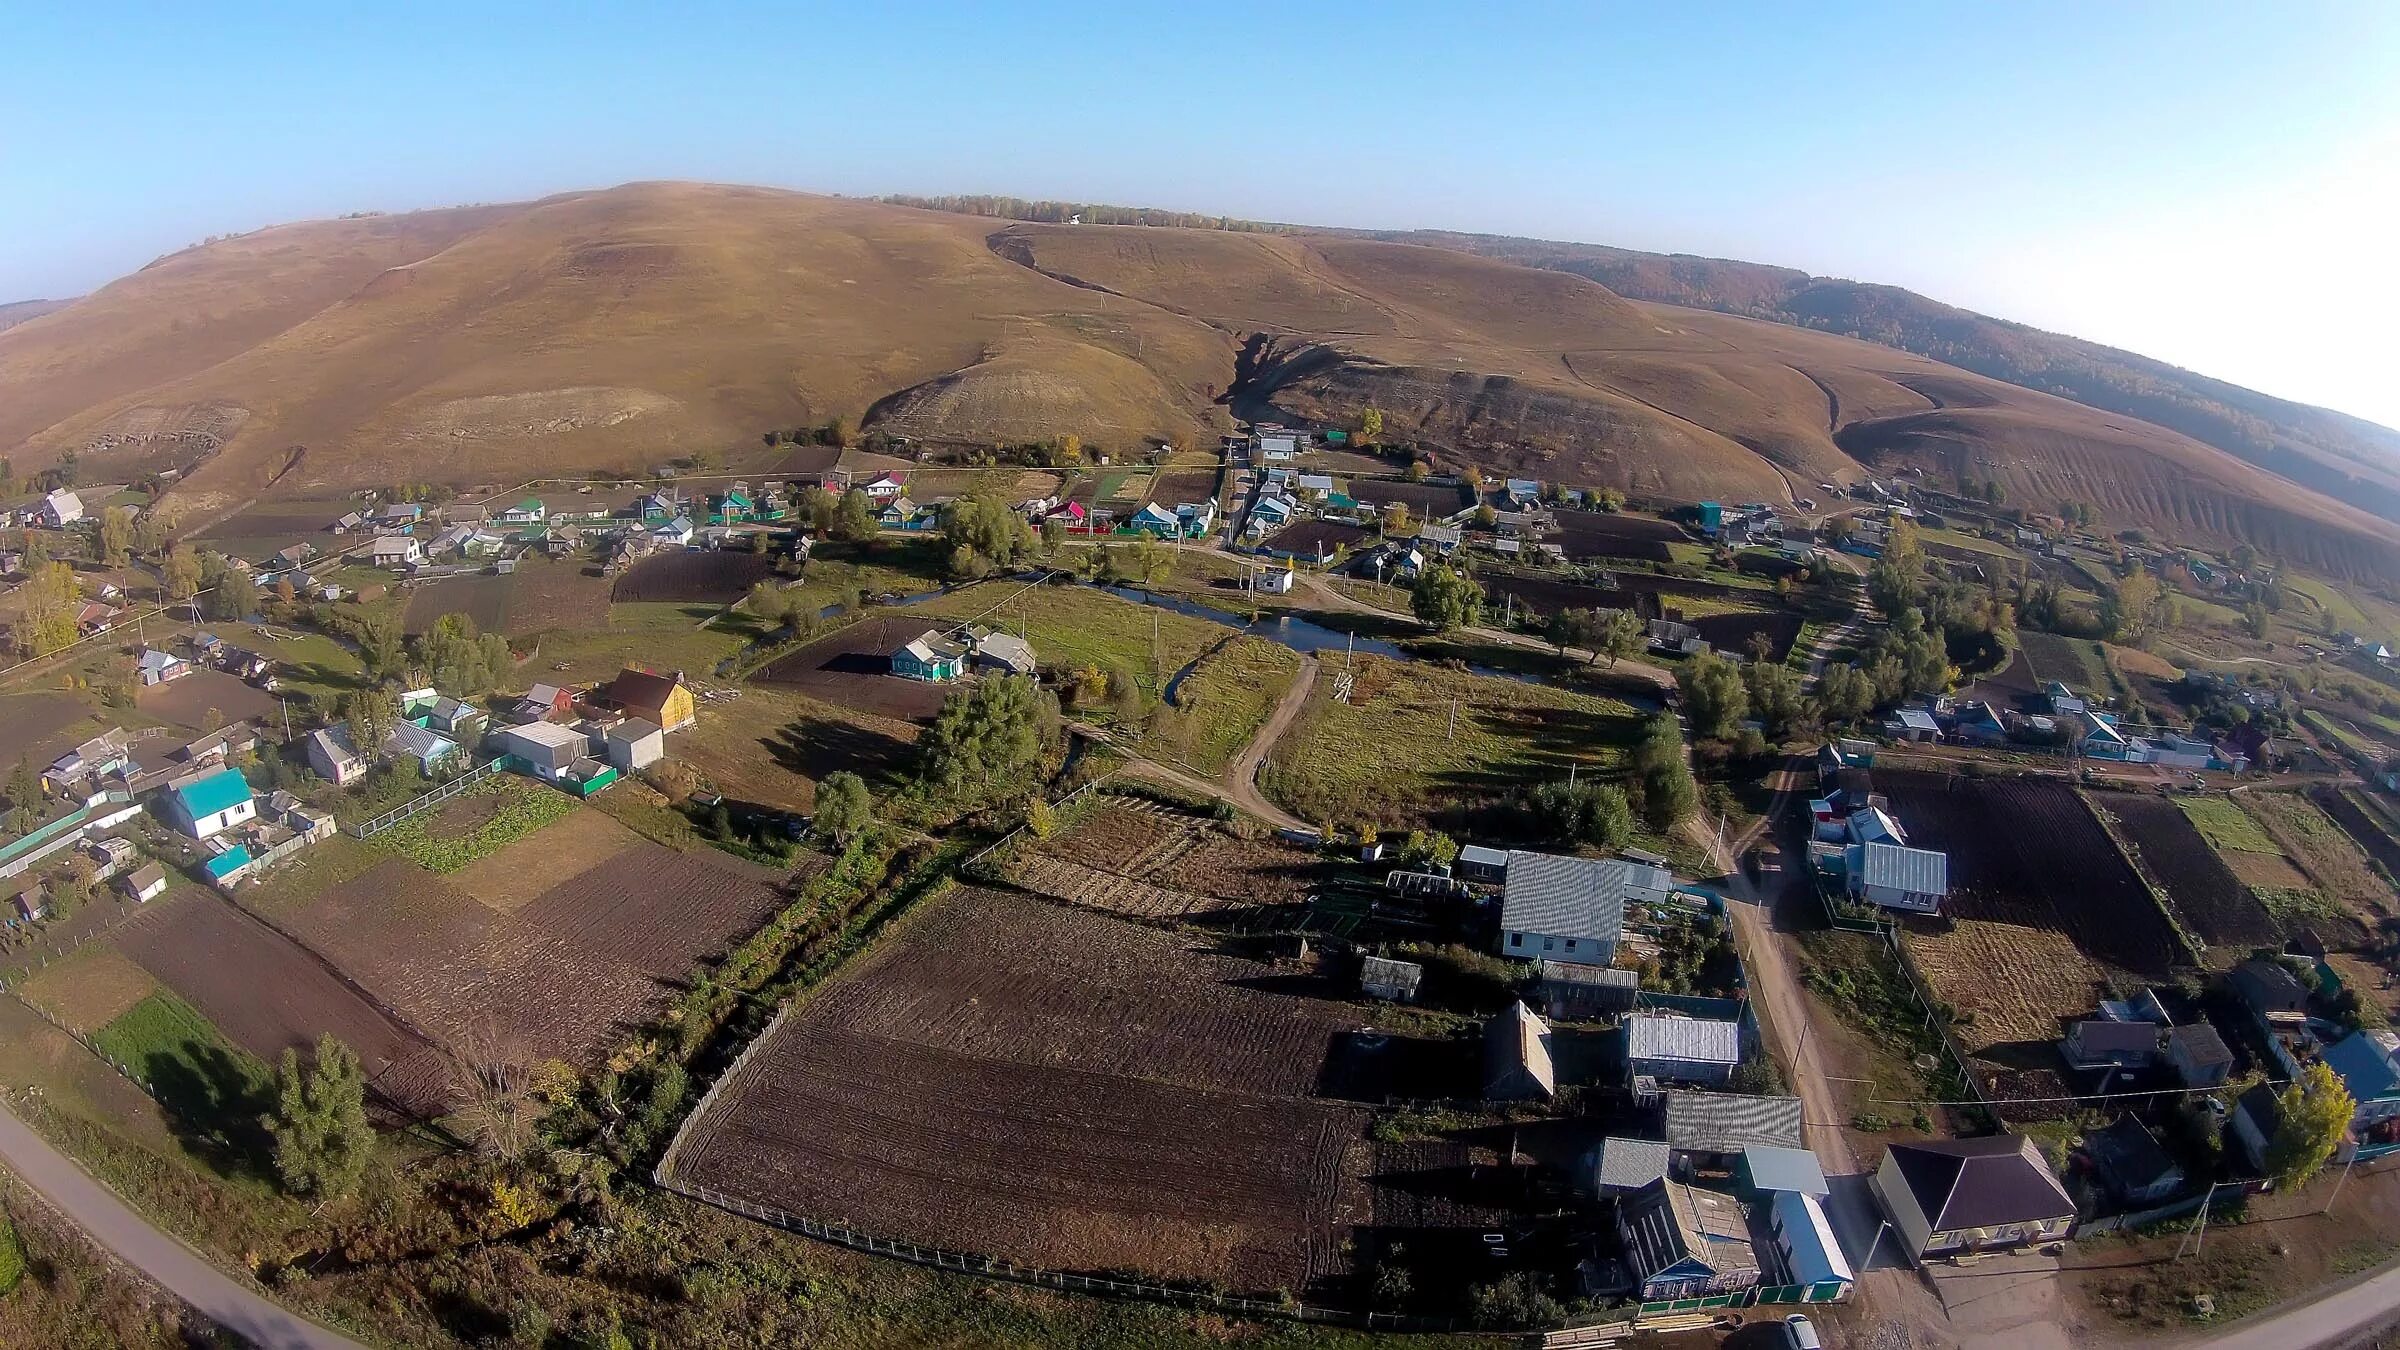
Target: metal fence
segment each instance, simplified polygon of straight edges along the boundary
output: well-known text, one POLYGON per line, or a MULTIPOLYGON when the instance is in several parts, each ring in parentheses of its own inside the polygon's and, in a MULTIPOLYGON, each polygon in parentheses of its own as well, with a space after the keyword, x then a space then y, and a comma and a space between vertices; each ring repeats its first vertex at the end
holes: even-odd
POLYGON ((401 822, 425 809, 449 800, 467 791, 470 787, 503 771, 504 757, 491 760, 418 797, 357 824, 352 827, 353 836, 360 839, 368 838, 401 822))

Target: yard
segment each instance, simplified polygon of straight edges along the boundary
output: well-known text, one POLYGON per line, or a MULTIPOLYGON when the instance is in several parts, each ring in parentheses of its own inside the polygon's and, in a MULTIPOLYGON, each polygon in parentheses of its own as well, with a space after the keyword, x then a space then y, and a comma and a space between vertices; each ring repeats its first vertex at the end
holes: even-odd
POLYGON ((1032 585, 1005 579, 963 588, 909 608, 908 615, 955 625, 969 620, 1026 637, 1044 669, 1123 668, 1154 697, 1168 679, 1228 635, 1224 625, 1131 600, 1089 586, 1032 585))
POLYGON ((775 659, 752 677, 752 683, 895 722, 930 722, 954 685, 901 678, 891 673, 891 655, 898 648, 925 633, 947 625, 916 613, 913 608, 855 622, 775 659))
POLYGON ((450 800, 422 810, 373 836, 372 843, 436 873, 454 872, 576 811, 578 801, 560 790, 513 774, 503 773, 487 778, 450 800))
MULTIPOLYGON (((860 710, 844 710, 795 689, 754 683, 743 688, 739 699, 711 705, 696 726, 672 737, 671 752, 697 769, 715 790, 734 801, 806 813, 814 810, 815 783, 831 772, 845 770, 859 773, 871 783, 888 782, 907 767, 918 728, 911 723, 860 710)), ((883 674, 874 678, 897 684, 911 683, 883 674)))
POLYGON ((508 574, 480 574, 452 577, 409 588, 403 628, 411 634, 423 633, 445 614, 460 613, 472 619, 480 631, 502 633, 516 639, 554 630, 587 630, 608 625, 611 583, 577 562, 527 558, 508 574))
POLYGON ((2066 1019, 2089 1014, 2100 998, 2135 982, 2157 982, 2190 956, 2142 881, 2076 791, 2063 782, 2025 778, 1995 780, 1906 771, 1879 771, 1875 777, 1914 846, 1948 853, 1951 892, 1939 919, 1910 920, 1904 944, 1934 993, 1962 1013, 1956 1034, 1999 1097, 2054 1095, 2058 1080, 2055 1045, 2066 1019))
POLYGON ((1598 696, 1423 663, 1364 656, 1356 658, 1354 689, 1348 703, 1333 698, 1339 659, 1328 654, 1299 720, 1275 745, 1260 777, 1268 796, 1301 817, 1326 822, 1372 821, 1389 830, 1430 823, 1458 829, 1534 782, 1611 769, 1638 733, 1643 718, 1631 705, 1598 696))
POLYGON ((2322 896, 2336 904, 2364 929, 2377 929, 2384 918, 2400 911, 2394 901, 2391 885, 2380 876, 2353 840, 2304 795, 2287 792, 2252 792, 2241 795, 2242 806, 2294 862, 2322 896))
POLYGON ((275 721, 281 706, 274 695, 255 688, 224 672, 203 669, 167 683, 140 688, 135 699, 142 714, 196 733, 239 720, 253 720, 263 728, 275 721))
POLYGON ((661 1167, 668 1179, 873 1233, 1059 1270, 1117 1270, 1304 1297, 1348 1273, 1341 1222, 1363 1196, 1365 1111, 1309 1099, 1330 1043, 1352 1020, 1343 1004, 1299 1002, 1252 986, 1272 969, 1209 952, 1179 935, 997 892, 961 888, 917 914, 879 951, 780 1024, 687 1125, 661 1167))
POLYGON ((2022 650, 2031 667, 2036 680, 2044 683, 2057 681, 2083 693, 2106 695, 2112 691, 2113 683, 2099 643, 2086 639, 2073 639, 2031 629, 2020 629, 2019 636, 2022 650))
POLYGON ((1143 799, 1101 795, 1077 804, 1061 832, 1047 841, 1021 841, 1001 858, 1002 873, 1013 885, 1083 907, 1144 920, 1190 920, 1265 906, 1300 905, 1324 876, 1324 864, 1309 851, 1277 842, 1244 840, 1224 832, 1217 824, 1143 799))

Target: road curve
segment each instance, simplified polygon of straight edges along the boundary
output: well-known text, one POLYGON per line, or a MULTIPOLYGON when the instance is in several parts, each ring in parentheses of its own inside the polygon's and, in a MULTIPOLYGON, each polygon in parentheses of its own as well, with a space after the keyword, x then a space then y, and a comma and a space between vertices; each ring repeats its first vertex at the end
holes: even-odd
POLYGON ((154 1227, 0 1104, 0 1160, 97 1243, 221 1327, 266 1350, 366 1350, 362 1344, 288 1312, 228 1276, 172 1236, 154 1227))

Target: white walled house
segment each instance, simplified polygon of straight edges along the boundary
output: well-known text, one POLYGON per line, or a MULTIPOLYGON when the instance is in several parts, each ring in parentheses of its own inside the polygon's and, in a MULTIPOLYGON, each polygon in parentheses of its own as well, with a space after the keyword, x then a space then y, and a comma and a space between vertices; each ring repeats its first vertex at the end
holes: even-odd
POLYGON ((1627 902, 1661 902, 1673 888, 1672 876, 1662 866, 1625 859, 1587 859, 1512 850, 1507 865, 1498 953, 1503 956, 1523 960, 1546 960, 1605 966, 1611 964, 1620 941, 1627 902))

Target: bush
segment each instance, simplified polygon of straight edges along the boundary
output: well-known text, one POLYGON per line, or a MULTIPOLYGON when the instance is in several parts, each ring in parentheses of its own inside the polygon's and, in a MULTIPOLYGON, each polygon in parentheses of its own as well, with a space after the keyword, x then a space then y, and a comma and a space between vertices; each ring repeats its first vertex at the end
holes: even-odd
POLYGON ((5 1213, 0 1213, 0 1297, 15 1291, 25 1272, 25 1263, 23 1250, 12 1224, 5 1213))
POLYGON ((1527 1331, 1553 1328, 1563 1323, 1566 1316, 1565 1308, 1547 1292, 1538 1276, 1528 1271, 1516 1271, 1498 1280, 1475 1287, 1470 1297, 1471 1319, 1481 1329, 1527 1331))

